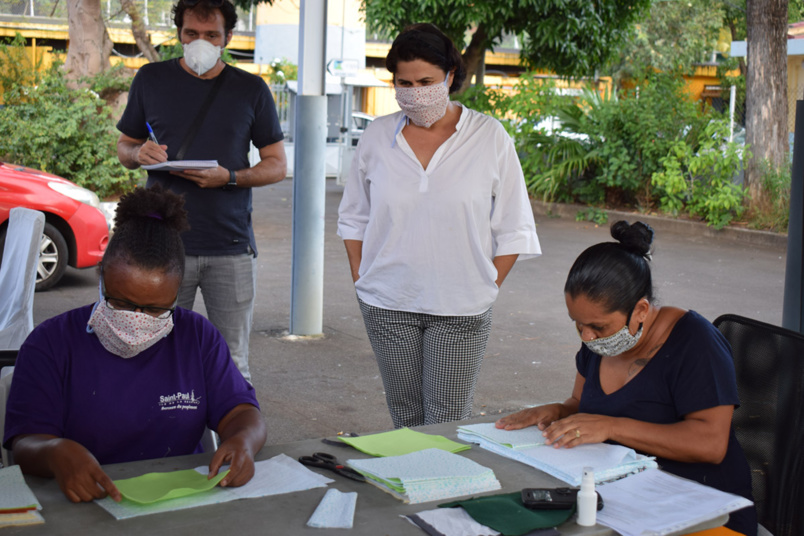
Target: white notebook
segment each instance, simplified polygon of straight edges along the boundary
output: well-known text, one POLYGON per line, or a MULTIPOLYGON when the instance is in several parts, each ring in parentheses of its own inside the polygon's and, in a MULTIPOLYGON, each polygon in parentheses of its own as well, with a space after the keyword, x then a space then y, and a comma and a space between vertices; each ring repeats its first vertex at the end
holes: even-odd
MULTIPOLYGON (((458 438, 465 441, 475 443, 485 449, 536 468, 575 487, 580 486, 584 467, 593 467, 596 482, 600 483, 616 479, 646 469, 659 467, 654 459, 637 453, 632 449, 623 446, 603 443, 581 445, 570 448, 556 448, 549 445, 532 443, 535 439, 519 434, 520 430, 510 431, 499 429, 491 435, 486 427, 475 429, 476 424, 458 427, 458 438)), ((541 437, 541 432, 534 426, 528 430, 535 430, 541 437)))
POLYGON ((751 501, 739 496, 724 492, 656 469, 652 469, 597 487, 605 506, 597 515, 597 523, 611 528, 623 536, 637 536, 647 534, 659 536, 677 533, 751 505, 751 501))
POLYGON ((147 165, 143 165, 142 168, 146 170, 190 170, 207 169, 216 168, 218 164, 217 160, 181 160, 177 161, 168 161, 157 164, 147 165))

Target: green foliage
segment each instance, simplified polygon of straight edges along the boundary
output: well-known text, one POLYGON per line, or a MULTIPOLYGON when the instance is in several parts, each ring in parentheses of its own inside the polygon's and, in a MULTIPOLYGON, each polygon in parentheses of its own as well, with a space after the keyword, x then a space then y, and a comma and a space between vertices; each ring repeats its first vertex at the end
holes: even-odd
POLYGON ((632 38, 627 40, 621 50, 620 62, 614 69, 617 78, 627 77, 650 68, 662 71, 670 72, 679 70, 686 73, 692 72, 696 63, 707 61, 711 52, 715 47, 725 14, 719 2, 711 0, 686 0, 682 1, 657 1, 652 3, 650 7, 636 22, 632 38))
POLYGON ((298 66, 294 64, 286 58, 276 59, 270 63, 271 70, 269 77, 269 84, 282 84, 289 80, 298 80, 298 66))
POLYGON ((122 63, 120 63, 107 70, 102 72, 95 76, 82 80, 90 90, 95 92, 103 99, 108 101, 108 98, 129 90, 133 75, 122 63))
POLYGON ((593 126, 590 133, 601 150, 602 167, 595 181, 606 191, 607 196, 615 196, 611 201, 619 201, 625 204, 635 204, 644 209, 650 208, 652 203, 651 176, 661 168, 660 161, 668 152, 674 141, 696 133, 706 120, 697 107, 687 96, 682 76, 676 74, 650 72, 638 81, 639 85, 624 92, 621 99, 604 101, 592 109, 590 120, 593 126))
POLYGON ((765 206, 759 208, 748 215, 749 225, 753 228, 763 229, 778 232, 787 232, 789 224, 791 179, 791 165, 787 165, 777 169, 765 159, 759 163, 759 172, 762 176, 761 185, 765 192, 765 206))
POLYGON ((26 40, 19 32, 12 38, 6 38, 0 41, 0 73, 0 89, 3 93, 7 92, 16 85, 36 86, 41 78, 41 61, 33 62, 25 49, 26 40))
MULTIPOLYGON (((677 215, 686 213, 703 218, 711 225, 720 228, 742 213, 742 189, 731 182, 742 158, 739 145, 723 143, 729 125, 711 110, 704 111, 686 95, 682 76, 676 74, 651 72, 638 81, 639 85, 618 94, 587 89, 575 98, 562 95, 551 85, 526 76, 510 95, 494 88, 484 92, 473 87, 460 98, 465 104, 500 118, 514 137, 530 194, 548 201, 581 202, 593 206, 633 206, 646 211, 658 203, 663 210, 677 215)), ((600 216, 591 208, 582 217, 600 224, 600 216)))
POLYGON ((728 134, 728 126, 726 122, 716 120, 709 123, 703 130, 693 146, 686 141, 679 139, 673 143, 668 155, 662 159, 664 169, 654 174, 653 183, 660 191, 660 207, 676 216, 685 208, 690 214, 702 217, 708 225, 720 229, 729 224, 734 218, 742 215, 744 190, 732 180, 740 170, 741 160, 751 158, 750 152, 734 143, 724 142, 728 134))
POLYGON ((102 197, 123 193, 134 187, 136 175, 119 164, 116 154, 117 133, 114 128, 115 120, 109 107, 94 91, 87 89, 73 89, 69 87, 58 64, 43 72, 37 72, 29 62, 15 68, 8 61, 21 57, 19 47, 2 45, 0 49, 0 72, 15 72, 15 78, 6 77, 2 80, 5 106, 0 109, 0 154, 4 160, 39 169, 64 177, 92 190, 102 197))
MULTIPOLYGON (((593 203, 602 201, 601 196, 587 190, 583 186, 589 180, 600 163, 600 149, 592 145, 587 132, 587 115, 576 100, 558 96, 554 90, 550 90, 543 111, 545 119, 537 125, 545 125, 519 136, 519 141, 522 164, 529 190, 533 194, 545 200, 573 201, 577 198, 593 203)), ((589 102, 595 101, 596 92, 588 91, 584 93, 589 102)))
POLYGON ((587 89, 577 98, 561 96, 552 88, 544 86, 539 96, 538 90, 527 96, 520 94, 509 99, 520 103, 517 117, 526 118, 530 124, 537 124, 539 117, 554 117, 553 128, 545 130, 521 129, 515 133, 525 176, 531 193, 546 200, 577 201, 592 204, 606 203, 612 206, 635 206, 648 210, 654 202, 651 180, 652 175, 661 169, 661 161, 676 140, 696 135, 708 119, 686 96, 682 77, 673 74, 651 73, 640 80, 637 87, 618 94, 587 89))
POLYGON ((604 225, 608 223, 608 212, 602 209, 594 207, 590 207, 590 208, 578 211, 575 218, 576 221, 587 221, 592 222, 598 225, 604 225))
POLYGON ((432 22, 449 36, 460 46, 469 32, 486 36, 479 45, 484 49, 499 44, 505 32, 523 36, 522 60, 532 68, 549 69, 561 75, 574 76, 590 75, 617 55, 618 47, 630 35, 630 25, 650 4, 650 0, 601 0, 595 3, 584 0, 454 0, 447 2, 440 0, 362 0, 362 6, 369 30, 393 38, 408 24, 424 21, 432 22))
POLYGON ((789 0, 788 7, 788 23, 795 23, 804 20, 804 0, 789 0))

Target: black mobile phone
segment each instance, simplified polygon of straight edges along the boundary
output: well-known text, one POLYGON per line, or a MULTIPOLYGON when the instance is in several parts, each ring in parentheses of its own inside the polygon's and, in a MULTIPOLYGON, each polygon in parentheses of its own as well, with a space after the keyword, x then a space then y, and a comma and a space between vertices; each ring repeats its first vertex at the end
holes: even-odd
MULTIPOLYGON (((526 488, 521 491, 521 499, 524 506, 530 509, 569 509, 576 504, 578 489, 563 487, 565 488, 526 488)), ((602 498, 596 491, 597 497, 597 510, 601 510, 603 506, 602 498)))

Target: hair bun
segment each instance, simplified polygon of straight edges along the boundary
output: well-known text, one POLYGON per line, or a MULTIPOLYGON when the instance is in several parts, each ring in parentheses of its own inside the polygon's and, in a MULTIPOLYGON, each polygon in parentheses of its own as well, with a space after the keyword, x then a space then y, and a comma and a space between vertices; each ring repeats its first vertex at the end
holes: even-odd
POLYGON ((134 220, 157 221, 179 232, 188 229, 187 213, 184 207, 184 197, 165 189, 159 183, 149 188, 137 188, 133 191, 122 196, 118 204, 115 216, 115 226, 120 227, 134 220))
POLYGON ((637 254, 643 257, 649 258, 654 235, 654 231, 648 224, 639 221, 631 225, 624 219, 613 224, 611 228, 611 236, 621 244, 624 248, 637 254))

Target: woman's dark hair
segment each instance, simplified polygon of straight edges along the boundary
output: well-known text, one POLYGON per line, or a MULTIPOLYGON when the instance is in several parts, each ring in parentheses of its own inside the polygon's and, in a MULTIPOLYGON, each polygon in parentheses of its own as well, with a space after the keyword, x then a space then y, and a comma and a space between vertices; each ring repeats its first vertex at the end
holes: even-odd
POLYGON ((386 68, 395 76, 399 62, 420 59, 438 67, 448 74, 454 70, 454 78, 448 92, 453 93, 460 89, 466 77, 466 70, 460 52, 451 40, 433 24, 425 23, 419 23, 408 26, 396 37, 386 58, 386 68))
POLYGON ((181 232, 189 228, 183 197, 164 189, 158 184, 150 188, 139 188, 121 197, 116 210, 114 232, 107 246, 101 265, 107 266, 120 262, 133 266, 150 270, 160 270, 183 277, 185 264, 184 247, 180 236, 181 232))
POLYGON ((611 226, 611 236, 618 242, 606 242, 593 245, 581 253, 572 266, 565 284, 564 292, 573 298, 583 295, 593 302, 604 305, 608 312, 620 311, 630 315, 637 303, 644 297, 652 303, 654 298, 651 272, 649 263, 654 231, 650 226, 642 222, 637 222, 631 225, 626 221, 618 221, 611 226))
POLYGON ((238 19, 235 7, 229 0, 180 0, 172 7, 173 21, 180 34, 183 26, 185 12, 189 10, 193 11, 200 19, 205 20, 214 16, 215 10, 219 10, 223 16, 224 20, 224 26, 226 34, 233 31, 238 19))

